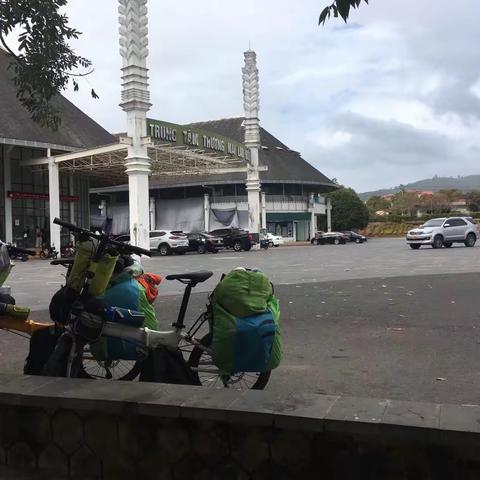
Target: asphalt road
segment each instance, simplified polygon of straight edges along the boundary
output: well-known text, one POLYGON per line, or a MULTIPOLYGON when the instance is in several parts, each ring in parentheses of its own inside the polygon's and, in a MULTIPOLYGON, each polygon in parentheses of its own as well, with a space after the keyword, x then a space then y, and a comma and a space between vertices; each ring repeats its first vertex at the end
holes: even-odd
MULTIPOLYGON (((219 280, 222 274, 238 266, 262 269, 271 279, 275 285, 320 282, 340 280, 411 275, 480 272, 480 249, 455 246, 449 249, 434 250, 425 247, 417 251, 410 250, 403 239, 374 239, 364 244, 278 247, 267 250, 244 252, 225 251, 224 253, 199 255, 195 253, 182 256, 156 257, 142 260, 146 269, 163 275, 200 270, 211 270, 215 275, 208 281, 198 286, 196 290, 206 292, 211 291, 219 280)), ((14 291, 18 303, 27 305, 34 310, 43 310, 47 308, 51 296, 64 281, 62 267, 51 267, 47 261, 36 260, 17 264, 8 281, 14 291)), ((165 282, 160 289, 163 296, 182 293, 182 286, 176 282, 165 282)))
MULTIPOLYGON (((282 328, 285 346, 285 356, 282 366, 274 372, 267 388, 275 392, 303 391, 449 403, 478 404, 480 395, 480 341, 479 250, 463 248, 412 251, 400 240, 373 240, 365 245, 302 247, 286 247, 262 252, 157 258, 148 261, 148 268, 159 273, 167 273, 208 268, 215 271, 217 279, 199 289, 192 297, 188 317, 193 319, 206 303, 206 293, 218 279, 220 273, 238 265, 258 266, 266 271, 275 283, 282 310, 282 328)), ((38 308, 32 315, 38 319, 45 318, 44 298, 62 282, 57 269, 44 263, 31 261, 17 266, 10 280, 17 297, 38 308)), ((27 341, 3 331, 0 335, 0 372, 20 372, 27 349, 27 341)), ((176 293, 180 284, 168 282, 162 288, 163 292, 156 305, 158 316, 166 326, 175 317, 180 301, 176 293)))

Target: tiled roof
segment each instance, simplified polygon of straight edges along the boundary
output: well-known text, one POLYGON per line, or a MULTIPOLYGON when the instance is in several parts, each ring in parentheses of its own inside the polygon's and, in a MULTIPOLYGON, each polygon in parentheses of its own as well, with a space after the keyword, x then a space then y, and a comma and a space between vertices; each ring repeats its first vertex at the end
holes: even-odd
POLYGON ((77 148, 90 147, 114 143, 115 139, 112 135, 61 95, 55 97, 52 101, 53 105, 61 111, 62 123, 57 131, 53 131, 34 122, 27 111, 16 97, 16 90, 13 81, 14 69, 9 67, 12 61, 12 57, 0 48, 0 137, 51 144, 55 144, 77 148))
MULTIPOLYGON (((293 151, 263 128, 261 128, 261 143, 262 147, 259 153, 259 164, 268 167, 268 171, 259 173, 262 183, 297 183, 321 186, 325 192, 337 188, 333 182, 302 158, 298 152, 293 151)), ((245 174, 236 173, 227 175, 188 175, 179 177, 167 178, 155 177, 151 179, 151 185, 165 186, 234 183, 245 183, 245 174)), ((243 124, 244 119, 241 117, 189 124, 188 126, 201 128, 227 137, 243 143, 245 134, 243 124)))

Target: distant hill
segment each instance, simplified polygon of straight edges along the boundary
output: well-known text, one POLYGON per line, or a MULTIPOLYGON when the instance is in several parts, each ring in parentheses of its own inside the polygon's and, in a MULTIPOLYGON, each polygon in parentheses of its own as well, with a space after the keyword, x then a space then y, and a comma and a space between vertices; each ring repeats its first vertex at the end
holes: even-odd
MULTIPOLYGON (((475 189, 480 189, 480 175, 468 175, 470 176, 456 177, 438 177, 436 176, 430 179, 421 180, 403 185, 403 188, 411 190, 434 191, 445 189, 458 189, 464 192, 475 189)), ((360 193, 359 196, 363 201, 373 196, 381 196, 395 193, 401 190, 401 186, 397 186, 395 187, 360 193)))

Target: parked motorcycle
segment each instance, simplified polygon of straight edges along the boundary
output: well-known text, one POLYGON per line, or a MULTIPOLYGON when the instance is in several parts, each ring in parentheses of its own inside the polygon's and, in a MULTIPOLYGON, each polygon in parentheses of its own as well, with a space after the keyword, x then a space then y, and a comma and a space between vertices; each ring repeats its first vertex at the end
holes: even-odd
POLYGON ((7 243, 7 248, 9 252, 10 259, 19 261, 24 262, 28 261, 29 257, 29 255, 34 255, 35 253, 30 251, 19 248, 18 248, 14 245, 8 245, 7 243), (24 252, 29 252, 28 254, 24 252))
POLYGON ((47 245, 45 244, 42 249, 40 253, 40 258, 45 259, 57 259, 58 255, 58 251, 56 250, 54 245, 47 245))
POLYGON ((69 258, 74 257, 75 250, 74 252, 74 246, 72 241, 69 241, 65 247, 63 251, 63 255, 61 256, 64 258, 69 258))

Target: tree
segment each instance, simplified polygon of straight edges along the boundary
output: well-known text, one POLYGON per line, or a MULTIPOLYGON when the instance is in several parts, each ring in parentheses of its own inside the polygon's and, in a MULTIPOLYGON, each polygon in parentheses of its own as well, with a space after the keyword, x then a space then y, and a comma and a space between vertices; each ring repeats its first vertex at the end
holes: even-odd
POLYGON ((480 190, 473 190, 466 193, 465 197, 469 210, 473 212, 477 212, 480 211, 480 190))
POLYGON ((416 208, 422 205, 422 201, 417 192, 408 192, 403 188, 393 196, 392 201, 392 210, 395 214, 406 215, 411 216, 416 208))
POLYGON ((335 191, 326 195, 331 199, 332 207, 332 226, 333 230, 340 230, 361 229, 366 227, 369 221, 369 213, 367 207, 361 200, 353 189, 342 187, 341 187, 335 191))
MULTIPOLYGON (((63 90, 72 81, 75 91, 80 88, 74 77, 89 75, 93 70, 87 71, 91 66, 91 61, 76 54, 69 45, 69 41, 79 38, 80 32, 68 26, 68 18, 58 11, 67 4, 67 0, 0 0, 0 43, 12 56, 12 67, 14 71, 14 79, 19 100, 30 113, 34 121, 55 130, 61 123, 60 113, 52 104, 52 99, 63 90), (19 28, 17 54, 7 43, 7 36, 19 28), (76 73, 79 68, 83 69, 84 73, 76 73)), ((99 98, 92 88, 91 92, 92 98, 99 98)))
POLYGON ((375 212, 382 210, 386 210, 390 208, 391 205, 389 201, 384 198, 380 196, 372 196, 374 197, 370 197, 366 202, 366 205, 368 209, 371 214, 375 214, 375 212))
POLYGON ((438 191, 438 193, 443 194, 447 199, 449 203, 451 203, 464 197, 464 194, 458 189, 452 188, 454 189, 442 189, 438 191))
POLYGON ((430 202, 431 208, 432 213, 438 212, 439 213, 447 213, 450 209, 450 202, 447 195, 443 191, 438 191, 433 194, 430 198, 430 202))
MULTIPOLYGON (((358 8, 362 2, 362 0, 338 0, 334 0, 332 4, 324 8, 320 15, 319 20, 319 24, 324 25, 326 20, 333 14, 334 18, 340 16, 346 23, 352 8, 358 8)), ((367 4, 368 4, 368 0, 363 0, 367 4)))

